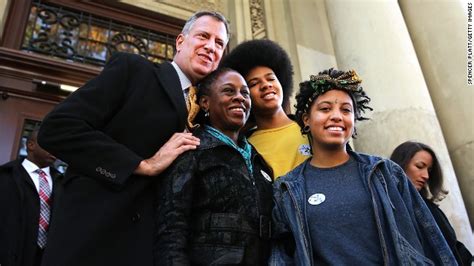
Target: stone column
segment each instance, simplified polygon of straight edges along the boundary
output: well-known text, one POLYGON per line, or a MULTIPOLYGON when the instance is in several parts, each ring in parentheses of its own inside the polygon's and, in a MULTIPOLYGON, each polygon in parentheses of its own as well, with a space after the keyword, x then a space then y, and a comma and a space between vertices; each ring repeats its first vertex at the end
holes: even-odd
POLYGON ((415 140, 423 142, 434 148, 441 162, 445 179, 445 186, 450 192, 443 202, 443 209, 447 215, 456 231, 458 237, 473 251, 473 238, 471 228, 441 128, 414 49, 399 6, 396 0, 379 1, 375 0, 359 0, 355 1, 337 0, 326 0, 327 13, 337 61, 340 69, 346 70, 352 68, 356 69, 364 81, 363 85, 368 94, 373 99, 371 105, 374 109, 370 121, 361 122, 357 124, 358 136, 354 143, 356 150, 373 154, 388 156, 398 144, 407 140, 415 140))
MULTIPOLYGON (((230 45, 230 50, 243 40, 265 38, 275 41, 281 45, 289 54, 294 67, 294 93, 298 92, 298 84, 303 80, 307 80, 310 74, 314 74, 323 69, 336 66, 336 62, 325 9, 325 2, 318 0, 233 0, 227 2, 227 14, 231 20, 231 24, 235 25, 235 30, 232 43, 230 45)), ((294 98, 292 98, 291 106, 294 106, 294 98)))
POLYGON ((474 171, 473 167, 474 155, 474 109, 472 105, 474 98, 474 87, 467 85, 467 30, 468 18, 466 12, 468 5, 463 1, 458 0, 446 1, 422 0, 400 0, 399 3, 424 74, 428 88, 440 122, 463 196, 471 222, 474 223, 474 171))
MULTIPOLYGON (((331 67, 336 67, 336 62, 326 13, 325 2, 318 0, 265 0, 265 9, 268 38, 277 42, 289 53, 294 67, 294 96, 298 91, 300 82, 309 79, 310 74, 314 74, 323 69, 331 67)), ((294 97, 292 97, 291 107, 294 112, 294 97)))
POLYGON ((7 0, 0 0, 0 38, 1 38, 3 33, 5 24, 6 18, 8 14, 9 1, 7 0))

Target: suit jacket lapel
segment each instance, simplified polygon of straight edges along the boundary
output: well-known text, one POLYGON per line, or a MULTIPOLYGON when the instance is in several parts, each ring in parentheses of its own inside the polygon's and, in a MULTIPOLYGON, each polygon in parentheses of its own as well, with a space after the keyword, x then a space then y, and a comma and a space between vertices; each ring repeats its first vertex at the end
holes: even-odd
POLYGON ((20 174, 20 178, 24 180, 28 185, 29 187, 35 189, 33 190, 37 191, 36 188, 35 183, 33 183, 33 179, 32 181, 29 173, 28 175, 28 173, 21 163, 18 168, 18 173, 20 174))
POLYGON ((12 172, 14 176, 13 177, 20 193, 20 197, 22 202, 25 196, 25 188, 34 190, 37 193, 36 187, 28 173, 22 165, 22 160, 17 160, 15 164, 12 172))
POLYGON ((178 75, 173 67, 170 62, 166 62, 155 66, 155 71, 154 71, 157 78, 161 85, 168 95, 176 109, 181 123, 180 124, 184 126, 186 121, 187 115, 187 110, 183 94, 178 75))

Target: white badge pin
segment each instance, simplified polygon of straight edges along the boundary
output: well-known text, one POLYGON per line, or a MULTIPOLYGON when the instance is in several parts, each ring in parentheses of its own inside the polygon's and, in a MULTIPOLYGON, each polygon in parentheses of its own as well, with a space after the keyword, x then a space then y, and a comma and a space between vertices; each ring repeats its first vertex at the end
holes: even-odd
POLYGON ((307 156, 311 156, 311 148, 309 144, 301 144, 298 149, 298 151, 299 151, 301 155, 307 156))
POLYGON ((326 198, 325 194, 317 193, 312 195, 308 198, 308 203, 312 205, 318 205, 324 202, 326 198))
POLYGON ((261 173, 266 180, 270 182, 272 182, 272 179, 265 171, 261 170, 261 173))

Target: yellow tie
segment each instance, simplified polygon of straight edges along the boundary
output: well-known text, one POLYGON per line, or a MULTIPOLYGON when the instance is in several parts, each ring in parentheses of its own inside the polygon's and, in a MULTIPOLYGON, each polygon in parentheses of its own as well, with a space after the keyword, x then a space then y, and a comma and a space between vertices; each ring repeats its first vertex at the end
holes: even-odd
POLYGON ((199 124, 193 124, 193 121, 197 115, 200 109, 200 108, 197 102, 197 91, 196 87, 192 86, 191 85, 188 89, 187 106, 188 111, 187 124, 187 129, 191 132, 195 129, 199 127, 199 124))

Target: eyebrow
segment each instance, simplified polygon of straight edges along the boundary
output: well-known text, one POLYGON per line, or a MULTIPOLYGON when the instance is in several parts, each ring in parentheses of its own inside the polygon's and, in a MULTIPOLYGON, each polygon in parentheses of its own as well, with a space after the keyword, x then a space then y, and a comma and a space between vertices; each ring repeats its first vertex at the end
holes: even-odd
MULTIPOLYGON (((274 73, 270 72, 263 75, 265 77, 272 76, 276 76, 274 73)), ((253 77, 249 79, 248 82, 251 81, 258 79, 260 78, 258 77, 253 77)))
MULTIPOLYGON (((204 34, 208 36, 212 35, 211 34, 211 33, 203 29, 204 30, 196 30, 196 32, 194 33, 199 34, 204 34)), ((223 39, 217 36, 216 37, 215 39, 221 41, 225 43, 226 41, 223 39)))
MULTIPOLYGON (((229 82, 225 83, 221 85, 224 86, 230 85, 235 88, 239 88, 240 87, 235 86, 233 83, 229 82)), ((248 88, 248 86, 244 84, 244 86, 243 84, 240 88, 248 88)))
MULTIPOLYGON (((332 101, 324 101, 317 103, 318 105, 321 104, 326 104, 324 103, 330 104, 334 104, 334 102, 332 101)), ((352 103, 350 102, 342 102, 341 105, 343 105, 348 104, 352 106, 352 103)))
POLYGON ((265 77, 268 76, 276 76, 275 73, 271 72, 268 73, 264 75, 265 77))

